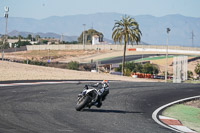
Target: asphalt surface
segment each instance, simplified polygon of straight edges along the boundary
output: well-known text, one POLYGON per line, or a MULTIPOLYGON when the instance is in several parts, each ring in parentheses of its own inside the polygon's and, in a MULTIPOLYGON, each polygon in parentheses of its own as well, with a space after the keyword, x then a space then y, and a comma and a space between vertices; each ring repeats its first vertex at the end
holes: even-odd
MULTIPOLYGON (((143 58, 145 58, 152 56, 161 56, 165 54, 144 54, 144 55, 127 55, 126 57, 126 61, 132 61, 137 60, 142 58, 142 57, 143 56, 143 58)), ((116 57, 109 59, 103 60, 102 59, 101 64, 110 64, 121 63, 122 61, 122 56, 118 56, 120 57, 116 57)))
POLYGON ((154 122, 151 116, 154 110, 163 105, 173 101, 192 96, 200 95, 200 89, 199 84, 182 84, 160 83, 145 83, 123 82, 110 82, 110 93, 100 109, 95 107, 79 112, 75 111, 76 100, 78 93, 82 91, 84 84, 64 84, 23 86, 4 87, 0 87, 0 133, 66 133, 70 132, 81 133, 154 133, 171 133, 175 132, 161 126, 154 122))

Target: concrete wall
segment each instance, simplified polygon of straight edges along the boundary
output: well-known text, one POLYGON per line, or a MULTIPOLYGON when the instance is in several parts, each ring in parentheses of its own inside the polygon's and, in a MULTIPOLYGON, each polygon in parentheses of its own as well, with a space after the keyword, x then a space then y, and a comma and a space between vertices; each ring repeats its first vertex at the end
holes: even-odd
MULTIPOLYGON (((53 50, 82 50, 84 48, 83 45, 27 45, 27 50, 50 50, 48 49, 53 50)), ((85 49, 90 50, 95 50, 99 49, 104 50, 111 50, 109 49, 118 50, 123 50, 123 45, 85 45, 85 49)))
MULTIPOLYGON (((80 50, 83 49, 83 45, 65 45, 59 44, 61 45, 27 45, 27 50, 50 50, 48 49, 53 50, 78 50, 76 49, 80 50)), ((123 50, 123 45, 85 45, 85 49, 94 50, 100 49, 103 50, 111 50, 109 49, 116 50, 123 50)), ((166 49, 166 46, 147 45, 127 45, 127 49, 131 48, 135 48, 150 49, 166 49)), ((200 51, 200 48, 185 47, 175 46, 170 46, 167 48, 175 50, 181 50, 196 51, 200 51)))
POLYGON ((8 53, 11 52, 26 51, 27 51, 27 47, 25 46, 23 46, 19 48, 14 48, 4 49, 4 52, 8 53))

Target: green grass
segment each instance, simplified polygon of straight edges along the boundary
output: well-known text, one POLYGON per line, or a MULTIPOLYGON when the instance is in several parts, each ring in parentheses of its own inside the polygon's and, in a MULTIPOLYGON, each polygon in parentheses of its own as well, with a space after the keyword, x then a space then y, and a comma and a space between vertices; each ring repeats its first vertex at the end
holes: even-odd
POLYGON ((109 60, 120 56, 115 56, 117 57, 109 57, 96 60, 94 61, 104 61, 109 60))
POLYGON ((188 80, 183 83, 191 83, 196 84, 200 84, 200 80, 188 80))
MULTIPOLYGON (((165 56, 159 56, 157 57, 153 57, 143 58, 143 62, 144 61, 154 60, 163 59, 167 57, 165 56)), ((110 57, 97 60, 98 61, 103 61, 108 60, 114 58, 119 57, 121 56, 117 56, 115 57, 110 57)), ((142 61, 142 59, 137 59, 139 60, 132 60, 136 62, 142 61)), ((175 56, 168 56, 168 58, 172 58, 175 56)))
MULTIPOLYGON (((146 61, 155 60, 164 59, 167 57, 165 56, 155 56, 157 57, 152 57, 142 58, 144 59, 132 60, 135 62, 146 61)), ((97 60, 94 61, 103 61, 108 60, 114 58, 119 57, 121 56, 118 56, 114 57, 110 57, 97 60)), ((171 58, 179 56, 180 55, 169 55, 168 58, 171 58)), ((191 55, 188 57, 196 57, 198 56, 191 55)))
MULTIPOLYGON (((165 56, 156 56, 158 57, 153 57, 143 58, 143 62, 144 61, 157 60, 161 59, 165 59, 167 57, 165 56)), ((180 55, 169 55, 168 58, 171 58, 179 56, 180 55)), ((135 60, 135 62, 138 62, 142 61, 142 59, 137 59, 139 60, 135 60)), ((193 56, 188 56, 191 57, 198 57, 196 56, 195 56, 191 55, 193 56)))
MULTIPOLYGON (((136 60, 134 61, 138 62, 143 60, 144 61, 154 60, 165 59, 167 57, 165 56, 158 56, 156 57, 150 57, 136 60)), ((172 58, 176 56, 169 55, 171 56, 168 56, 168 58, 172 58)))
POLYGON ((185 126, 189 127, 189 128, 194 130, 198 132, 200 132, 200 109, 198 108, 193 107, 182 104, 178 104, 176 105, 175 105, 166 109, 163 113, 163 115, 169 117, 177 119, 185 126))

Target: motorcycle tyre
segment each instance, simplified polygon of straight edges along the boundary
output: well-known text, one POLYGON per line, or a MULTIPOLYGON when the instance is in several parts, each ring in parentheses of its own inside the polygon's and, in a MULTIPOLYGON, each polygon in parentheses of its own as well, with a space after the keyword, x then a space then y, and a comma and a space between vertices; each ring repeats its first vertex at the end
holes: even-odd
POLYGON ((85 106, 86 108, 86 106, 91 100, 92 99, 88 96, 84 96, 86 97, 80 102, 82 103, 78 103, 77 101, 77 104, 75 108, 77 111, 81 111, 85 106))

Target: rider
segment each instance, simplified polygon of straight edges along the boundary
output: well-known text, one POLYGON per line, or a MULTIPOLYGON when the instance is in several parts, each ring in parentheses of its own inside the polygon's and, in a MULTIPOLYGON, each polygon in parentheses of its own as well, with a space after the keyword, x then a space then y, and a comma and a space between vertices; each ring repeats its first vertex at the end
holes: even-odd
MULTIPOLYGON (((99 108, 102 106, 102 101, 104 101, 106 97, 109 93, 109 81, 105 80, 104 80, 100 83, 94 84, 93 87, 98 87, 99 88, 98 91, 98 98, 96 103, 94 103, 92 104, 99 108)), ((92 105, 89 106, 89 107, 90 108, 92 105)))

